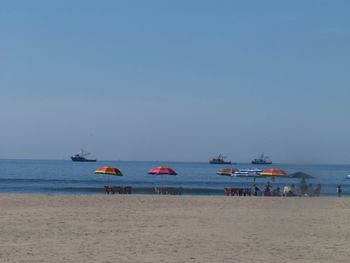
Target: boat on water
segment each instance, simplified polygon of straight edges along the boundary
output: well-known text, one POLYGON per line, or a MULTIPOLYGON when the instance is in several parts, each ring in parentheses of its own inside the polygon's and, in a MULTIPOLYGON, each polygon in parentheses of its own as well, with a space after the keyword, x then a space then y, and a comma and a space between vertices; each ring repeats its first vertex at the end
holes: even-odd
POLYGON ((76 155, 71 156, 71 160, 74 162, 96 162, 96 159, 88 159, 87 156, 91 154, 90 153, 83 150, 81 150, 80 153, 74 154, 76 155))
POLYGON ((269 158, 269 157, 263 155, 265 154, 261 154, 260 158, 255 158, 254 161, 253 159, 251 163, 254 164, 263 164, 267 165, 272 164, 272 162, 269 158))
POLYGON ((231 161, 230 160, 226 160, 225 161, 226 157, 220 154, 215 158, 213 158, 210 160, 210 164, 231 164, 231 161))
POLYGON ((259 174, 264 170, 255 168, 253 169, 240 169, 231 174, 233 175, 231 176, 240 177, 252 177, 256 178, 259 177, 263 177, 259 174))

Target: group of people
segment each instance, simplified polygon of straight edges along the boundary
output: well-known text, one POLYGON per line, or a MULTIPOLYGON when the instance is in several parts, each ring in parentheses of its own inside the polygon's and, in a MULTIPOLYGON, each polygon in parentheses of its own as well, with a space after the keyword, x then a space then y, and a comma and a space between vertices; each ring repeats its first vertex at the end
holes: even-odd
POLYGON ((321 189, 321 185, 319 184, 318 183, 314 189, 313 185, 311 183, 307 184, 304 177, 302 179, 299 185, 300 191, 300 195, 303 196, 320 196, 321 189))
MULTIPOLYGON (((252 187, 252 194, 255 196, 263 195, 266 196, 314 196, 320 196, 321 188, 321 184, 317 184, 315 188, 311 183, 307 184, 304 178, 303 178, 300 183, 298 188, 293 184, 284 187, 283 191, 282 193, 280 187, 275 187, 277 188, 273 189, 269 181, 264 185, 263 192, 255 183, 252 187)), ((341 190, 340 188, 340 192, 341 194, 341 190)))
POLYGON ((270 183, 271 182, 267 182, 264 187, 263 192, 255 183, 252 187, 251 191, 253 196, 258 196, 262 195, 267 196, 281 196, 281 194, 280 187, 278 187, 273 190, 272 191, 272 187, 270 183))

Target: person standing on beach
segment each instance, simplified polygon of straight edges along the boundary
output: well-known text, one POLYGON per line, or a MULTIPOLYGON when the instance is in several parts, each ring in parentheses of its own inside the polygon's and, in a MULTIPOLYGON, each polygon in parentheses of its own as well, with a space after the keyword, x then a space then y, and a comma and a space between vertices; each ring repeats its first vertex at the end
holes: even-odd
POLYGON ((302 196, 305 195, 305 194, 307 190, 307 184, 304 177, 303 179, 302 177, 302 179, 300 183, 300 193, 302 196))
POLYGON ((295 186, 294 184, 291 184, 290 189, 291 194, 292 192, 292 196, 295 196, 296 195, 296 191, 295 186))
POLYGON ((342 192, 341 185, 338 185, 336 189, 336 190, 338 197, 341 197, 342 192))
POLYGON ((314 196, 320 197, 318 196, 320 196, 321 188, 321 184, 318 184, 314 191, 314 196))

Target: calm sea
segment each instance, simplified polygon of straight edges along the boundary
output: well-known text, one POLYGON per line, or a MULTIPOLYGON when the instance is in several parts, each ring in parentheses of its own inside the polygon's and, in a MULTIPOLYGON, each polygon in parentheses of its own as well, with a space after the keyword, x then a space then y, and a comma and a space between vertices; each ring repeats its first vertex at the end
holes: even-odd
MULTIPOLYGON (((251 187, 254 183, 252 178, 233 178, 215 175, 219 169, 229 167, 224 165, 212 165, 208 163, 184 162, 143 162, 111 161, 99 161, 95 163, 82 163, 65 160, 0 160, 0 193, 41 194, 103 194, 103 185, 132 186, 134 194, 152 194, 154 186, 167 186, 182 187, 187 195, 222 195, 224 187, 251 187), (159 165, 165 165, 174 169, 179 174, 176 176, 154 176, 146 174, 148 170, 159 165), (111 165, 116 166, 123 172, 124 176, 120 177, 93 174, 95 169, 105 165, 111 165)), ((288 173, 302 171, 313 175, 315 179, 308 179, 307 183, 315 185, 319 183, 322 185, 321 196, 336 196, 336 186, 341 184, 344 196, 350 196, 350 180, 345 178, 350 172, 350 165, 305 165, 275 164, 271 166, 261 166, 241 163, 243 164, 231 165, 236 168, 267 168, 271 167, 284 170, 288 173)), ((279 186, 282 190, 284 185, 298 184, 301 179, 277 178, 272 184, 273 188, 279 186)), ((258 178, 255 183, 262 188, 265 183, 272 179, 264 178, 258 178)))

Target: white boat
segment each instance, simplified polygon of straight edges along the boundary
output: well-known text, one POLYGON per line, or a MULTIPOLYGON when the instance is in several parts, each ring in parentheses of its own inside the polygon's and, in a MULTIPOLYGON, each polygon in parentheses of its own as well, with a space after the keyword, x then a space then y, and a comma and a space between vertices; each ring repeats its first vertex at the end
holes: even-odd
POLYGON ((232 175, 232 176, 239 177, 261 177, 260 172, 264 171, 263 170, 254 168, 255 169, 242 169, 235 171, 232 175))

